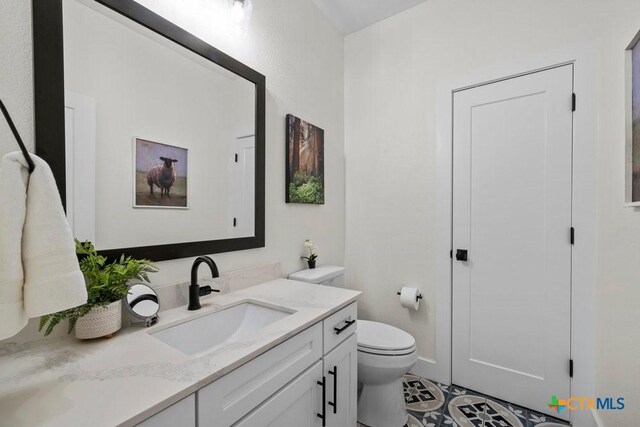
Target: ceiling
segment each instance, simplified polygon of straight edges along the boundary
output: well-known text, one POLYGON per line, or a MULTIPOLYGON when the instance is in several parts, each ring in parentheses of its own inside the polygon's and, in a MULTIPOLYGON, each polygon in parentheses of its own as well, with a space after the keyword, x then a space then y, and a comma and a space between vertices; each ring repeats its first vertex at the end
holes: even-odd
POLYGON ((318 7, 336 26, 345 35, 349 34, 396 14, 427 0, 313 0, 318 7))

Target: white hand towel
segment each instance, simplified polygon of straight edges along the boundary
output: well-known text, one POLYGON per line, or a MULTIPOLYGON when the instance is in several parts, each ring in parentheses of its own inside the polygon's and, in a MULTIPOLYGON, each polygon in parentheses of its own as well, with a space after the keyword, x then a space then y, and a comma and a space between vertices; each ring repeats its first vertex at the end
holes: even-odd
POLYGON ((23 328, 28 319, 82 305, 87 301, 86 286, 76 258, 73 237, 61 204, 59 192, 48 164, 37 156, 31 155, 36 168, 30 176, 26 161, 20 152, 5 154, 0 163, 0 340, 15 335, 23 328))

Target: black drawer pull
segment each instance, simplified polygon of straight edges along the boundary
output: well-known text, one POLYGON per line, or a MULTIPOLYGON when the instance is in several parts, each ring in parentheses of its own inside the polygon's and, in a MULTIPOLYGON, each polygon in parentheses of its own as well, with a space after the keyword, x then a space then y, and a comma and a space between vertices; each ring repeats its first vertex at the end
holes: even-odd
POLYGON ((333 407, 333 413, 337 415, 337 385, 338 379, 337 372, 338 374, 337 367, 338 366, 334 366, 333 370, 328 371, 329 375, 333 375, 333 402, 328 402, 328 405, 333 407))
POLYGON ((322 386, 322 413, 317 413, 317 417, 318 417, 323 420, 322 421, 322 426, 325 427, 326 425, 326 377, 323 376, 322 381, 317 381, 318 385, 322 386))
POLYGON ((338 335, 344 331, 351 325, 357 321, 355 320, 345 320, 345 324, 343 327, 339 328, 337 326, 333 328, 337 336, 338 335))

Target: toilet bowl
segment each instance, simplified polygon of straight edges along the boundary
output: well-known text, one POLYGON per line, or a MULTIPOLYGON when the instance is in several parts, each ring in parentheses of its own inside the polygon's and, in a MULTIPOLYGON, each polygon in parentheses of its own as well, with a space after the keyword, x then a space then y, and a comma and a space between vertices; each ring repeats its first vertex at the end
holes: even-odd
MULTIPOLYGON (((358 381, 359 385, 358 404, 358 421, 370 427, 402 427, 409 421, 405 405, 402 377, 417 363, 417 352, 414 338, 406 332, 393 326, 377 322, 358 320, 357 326, 358 358, 358 381)), ((289 279, 329 286, 344 287, 344 267, 327 265, 312 269, 302 270, 289 275, 289 279)))
POLYGON ((406 332, 387 324, 362 320, 358 320, 358 381, 361 386, 358 398, 358 422, 371 427, 403 427, 409 418, 405 406, 402 378, 416 363, 418 357, 414 338, 406 332))

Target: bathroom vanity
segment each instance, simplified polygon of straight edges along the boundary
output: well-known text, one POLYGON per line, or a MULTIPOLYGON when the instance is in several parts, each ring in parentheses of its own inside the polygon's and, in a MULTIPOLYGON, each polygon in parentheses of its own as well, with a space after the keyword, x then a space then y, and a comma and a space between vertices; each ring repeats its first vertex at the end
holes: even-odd
POLYGON ((141 426, 190 426, 213 427, 233 425, 246 427, 253 426, 354 426, 356 421, 357 361, 355 324, 350 321, 356 318, 356 303, 354 302, 328 317, 209 385, 143 422, 141 426))
POLYGON ((194 314, 181 307, 162 312, 157 326, 143 329, 129 328, 112 339, 81 342, 68 338, 46 342, 0 348, 0 410, 3 425, 72 425, 113 426, 117 425, 168 426, 323 426, 343 427, 356 425, 357 375, 356 302, 359 292, 278 279, 230 293, 202 298, 202 309, 194 314))

